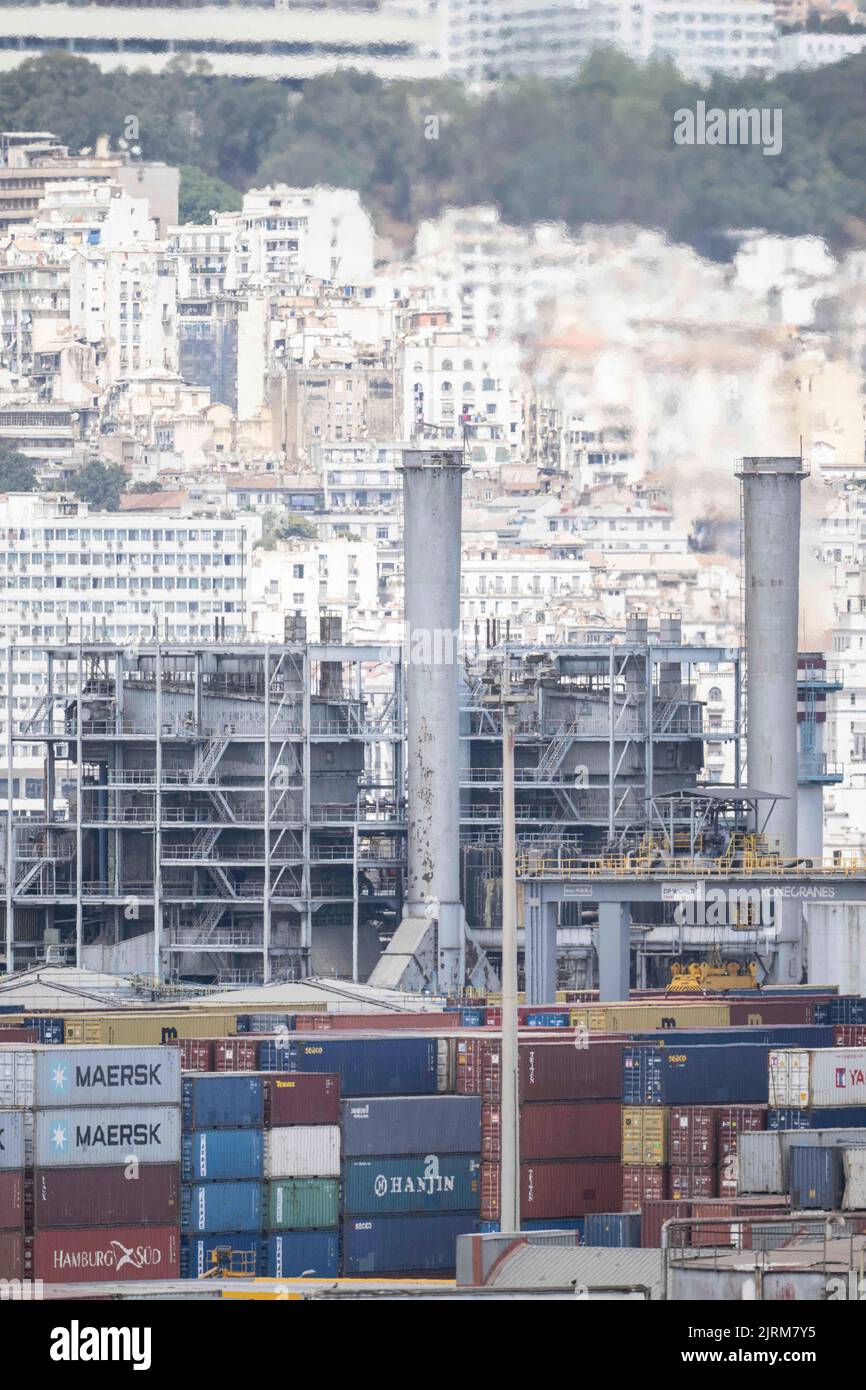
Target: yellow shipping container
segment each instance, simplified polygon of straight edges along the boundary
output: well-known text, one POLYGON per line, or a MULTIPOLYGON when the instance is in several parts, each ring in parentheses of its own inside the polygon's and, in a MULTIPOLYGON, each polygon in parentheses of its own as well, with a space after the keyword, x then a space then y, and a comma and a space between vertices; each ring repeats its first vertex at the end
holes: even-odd
POLYGON ((585 1028, 590 1031, 615 1033, 644 1032, 667 1027, 723 1028, 729 1026, 730 1012, 728 1004, 704 1003, 692 1003, 688 1004, 665 1002, 660 1004, 617 1004, 573 1007, 570 1012, 572 1026, 585 1028))
POLYGON ((81 1045, 85 1044, 102 1045, 118 1044, 143 1046, 160 1044, 175 1038, 221 1038, 236 1035, 236 1014, 211 1010, 206 1013, 189 1013, 150 1011, 142 1009, 131 1009, 126 1011, 95 1015, 91 1014, 66 1015, 64 1022, 64 1035, 66 1043, 81 1045))
POLYGON ((622 1114, 622 1165, 638 1165, 663 1166, 667 1161, 667 1151, 669 1107, 623 1107, 622 1114))

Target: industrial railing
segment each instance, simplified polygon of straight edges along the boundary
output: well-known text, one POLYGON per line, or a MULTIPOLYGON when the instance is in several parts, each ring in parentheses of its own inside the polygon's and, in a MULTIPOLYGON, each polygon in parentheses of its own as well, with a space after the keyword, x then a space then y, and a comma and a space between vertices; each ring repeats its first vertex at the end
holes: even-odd
POLYGON ((684 857, 661 859, 657 856, 621 855, 594 857, 552 853, 546 854, 530 853, 517 856, 518 877, 563 879, 638 878, 666 879, 727 878, 749 876, 788 878, 819 877, 866 877, 866 855, 858 854, 847 858, 786 860, 773 856, 746 855, 739 861, 724 859, 709 860, 684 857))

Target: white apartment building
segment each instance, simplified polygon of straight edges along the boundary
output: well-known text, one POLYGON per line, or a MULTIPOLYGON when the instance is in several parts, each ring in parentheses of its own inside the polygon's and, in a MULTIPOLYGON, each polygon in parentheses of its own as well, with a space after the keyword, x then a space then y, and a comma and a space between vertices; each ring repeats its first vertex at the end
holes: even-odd
POLYGON ((67 257, 29 236, 23 236, 6 242, 0 251, 0 367, 9 373, 13 386, 30 384, 28 379, 38 364, 38 355, 56 344, 68 327, 69 311, 69 273, 67 257))
POLYGON ((70 318, 73 335, 97 351, 99 382, 103 389, 128 376, 155 371, 177 372, 176 283, 173 263, 167 258, 159 242, 144 246, 108 247, 89 245, 75 250, 70 267, 70 318))
POLYGON ((344 640, 351 641, 368 637, 377 620, 378 604, 377 546, 375 542, 335 540, 323 542, 283 542, 270 552, 260 547, 254 551, 250 595, 251 633, 257 638, 280 642, 284 640, 284 619, 287 614, 301 613, 306 620, 308 639, 318 640, 320 616, 324 613, 340 615, 344 640))
POLYGON ((131 197, 120 183, 82 179, 47 184, 36 215, 27 230, 41 240, 66 247, 96 245, 106 248, 120 248, 131 244, 153 242, 157 235, 156 224, 149 214, 148 199, 131 197))
POLYGON ((467 438, 471 463, 482 468, 518 461, 521 439, 521 401, 516 349, 511 345, 483 343, 458 333, 436 332, 427 340, 407 344, 401 349, 404 428, 408 434, 420 432, 423 426, 434 427, 445 439, 467 438))
POLYGON ((585 57, 584 34, 578 15, 586 0, 441 0, 444 63, 448 74, 474 84, 530 75, 545 78, 569 78, 578 71, 585 57))
POLYGON ((866 49, 866 33, 813 33, 804 31, 800 33, 780 34, 776 41, 775 68, 780 73, 803 69, 809 70, 840 61, 866 49))

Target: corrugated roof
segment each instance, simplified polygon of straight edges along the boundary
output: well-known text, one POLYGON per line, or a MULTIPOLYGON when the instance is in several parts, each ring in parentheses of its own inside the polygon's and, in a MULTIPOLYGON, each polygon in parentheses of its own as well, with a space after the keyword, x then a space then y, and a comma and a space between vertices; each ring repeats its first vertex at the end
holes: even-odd
POLYGON ((590 1286, 624 1286, 645 1285, 650 1287, 653 1299, 661 1299, 663 1294, 662 1251, 653 1249, 584 1247, 522 1244, 498 1263, 486 1285, 513 1288, 566 1288, 573 1284, 590 1286))

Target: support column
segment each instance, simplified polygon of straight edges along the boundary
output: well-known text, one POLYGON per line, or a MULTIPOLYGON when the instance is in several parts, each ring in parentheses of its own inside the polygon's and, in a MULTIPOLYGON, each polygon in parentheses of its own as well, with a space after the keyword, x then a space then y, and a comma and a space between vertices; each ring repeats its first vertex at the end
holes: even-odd
POLYGON ((544 902, 541 893, 530 895, 528 891, 525 900, 525 953, 526 1003, 533 1005, 552 1004, 556 997, 557 969, 557 908, 555 903, 544 902))
POLYGON ((599 967, 599 1002, 614 1002, 628 999, 630 983, 630 909, 628 903, 598 901, 599 922, 597 944, 599 967))

